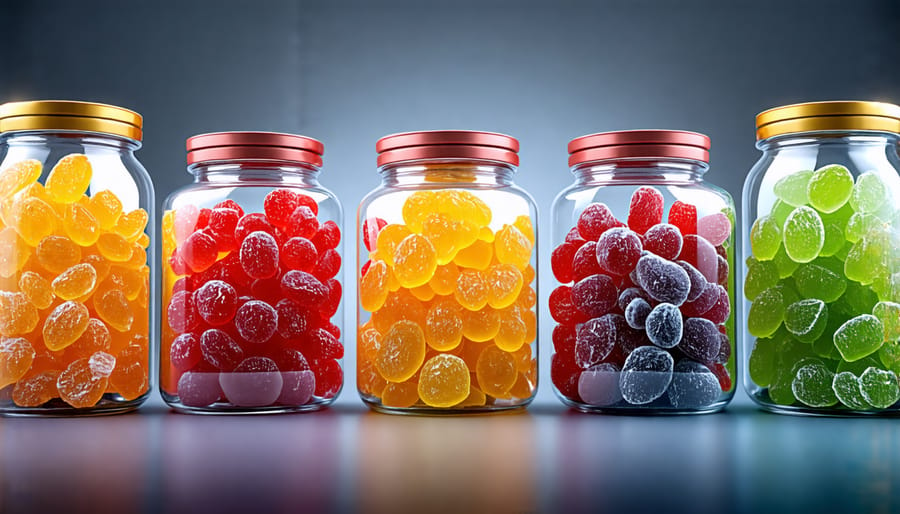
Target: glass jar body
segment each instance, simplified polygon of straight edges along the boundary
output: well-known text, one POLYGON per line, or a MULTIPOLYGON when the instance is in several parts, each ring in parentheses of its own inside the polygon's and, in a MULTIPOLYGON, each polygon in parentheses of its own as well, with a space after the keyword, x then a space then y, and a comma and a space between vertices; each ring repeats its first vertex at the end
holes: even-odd
POLYGON ((315 410, 333 402, 343 385, 341 245, 342 208, 336 196, 317 182, 318 168, 291 163, 240 161, 194 163, 190 168, 196 181, 170 195, 164 204, 160 365, 160 388, 163 399, 176 410, 199 413, 270 413, 315 410))
POLYGON ((898 217, 894 200, 900 192, 896 133, 860 132, 814 132, 784 135, 760 141, 757 145, 764 153, 748 175, 744 187, 742 245, 745 261, 742 265, 744 327, 742 365, 745 389, 753 400, 767 410, 784 413, 843 415, 867 415, 896 412, 900 409, 897 376, 900 371, 900 334, 896 329, 900 311, 900 276, 897 269, 898 217))
POLYGON ((135 409, 149 396, 150 342, 155 337, 151 266, 154 256, 150 227, 154 226, 154 193, 150 177, 133 153, 141 143, 122 137, 90 132, 38 130, 6 133, 0 136, 0 180, 2 184, 2 247, 0 253, 3 303, 0 307, 3 341, 0 353, 5 374, 0 385, 0 413, 35 415, 85 415, 123 412, 135 409))
POLYGON ((408 413, 449 413, 491 411, 524 407, 532 400, 537 386, 536 241, 537 209, 531 197, 512 182, 513 167, 485 161, 447 160, 421 160, 382 167, 382 184, 363 199, 358 211, 359 235, 357 385, 364 403, 378 411, 408 413))
POLYGON ((552 208, 552 270, 557 284, 550 297, 550 312, 554 321, 551 375, 557 395, 568 405, 587 412, 678 413, 709 413, 723 408, 733 398, 735 369, 734 262, 734 204, 728 193, 701 180, 707 164, 690 160, 657 160, 644 158, 611 160, 574 166, 575 182, 557 196, 552 208))

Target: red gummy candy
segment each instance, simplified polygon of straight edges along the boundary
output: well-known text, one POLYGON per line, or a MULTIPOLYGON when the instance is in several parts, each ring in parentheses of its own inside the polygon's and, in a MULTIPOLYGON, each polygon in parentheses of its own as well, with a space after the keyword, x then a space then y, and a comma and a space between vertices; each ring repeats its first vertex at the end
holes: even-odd
POLYGON ((246 274, 241 264, 239 256, 239 252, 233 252, 218 263, 219 267, 219 274, 221 279, 229 283, 237 289, 240 295, 248 292, 253 279, 246 274))
POLYGON ((551 268, 556 279, 563 284, 573 281, 573 260, 579 247, 572 243, 566 242, 558 246, 551 254, 551 268))
POLYGON ((213 238, 217 241, 218 245, 219 251, 230 251, 238 247, 234 235, 235 231, 240 215, 237 210, 228 208, 217 208, 212 210, 209 225, 213 238))
POLYGON ((230 335, 222 330, 216 329, 208 329, 202 334, 200 344, 203 357, 205 361, 219 370, 230 371, 234 369, 243 359, 243 351, 230 335))
POLYGON ((577 224, 578 232, 581 237, 589 241, 597 241, 602 234, 610 228, 624 226, 612 213, 610 209, 603 203, 592 203, 585 208, 580 215, 577 224))
POLYGON ((323 325, 320 327, 328 332, 337 339, 340 340, 341 336, 341 331, 339 327, 333 323, 329 321, 321 324, 323 325))
POLYGON ((615 275, 625 275, 634 270, 643 249, 640 237, 633 231, 623 227, 616 227, 605 232, 597 242, 595 246, 597 262, 602 269, 615 275))
POLYGON ((717 363, 710 367, 711 371, 715 374, 719 381, 720 386, 723 392, 729 392, 732 388, 732 379, 726 367, 723 364, 717 363))
POLYGON ((573 259, 572 267, 573 271, 573 280, 577 282, 589 276, 604 272, 597 260, 596 242, 592 241, 588 241, 577 250, 573 259))
POLYGON ((195 272, 202 272, 214 264, 218 256, 218 250, 216 241, 204 231, 198 231, 193 233, 187 238, 178 252, 178 255, 191 270, 195 272))
POLYGON ((200 322, 200 317, 197 311, 194 299, 194 293, 190 291, 179 291, 173 295, 167 308, 167 316, 168 324, 172 330, 180 333, 192 330, 198 326, 200 322))
POLYGON ((335 315, 340 305, 342 297, 342 287, 340 282, 334 279, 328 279, 324 284, 328 289, 328 294, 325 300, 319 307, 320 314, 326 318, 330 318, 335 315))
POLYGON ((257 231, 249 234, 243 241, 240 248, 240 260, 243 269, 248 276, 254 279, 263 279, 270 278, 276 275, 279 269, 279 252, 277 242, 273 236, 263 231, 257 231))
POLYGON ((235 239, 237 243, 242 243, 244 239, 250 234, 257 231, 262 231, 268 233, 274 237, 276 232, 274 227, 270 224, 265 215, 261 213, 250 213, 241 217, 238 222, 235 229, 235 239))
POLYGON ((577 402, 581 402, 578 392, 578 386, 581 370, 574 362, 574 351, 571 355, 559 353, 556 353, 551 356, 551 380, 561 394, 569 400, 577 402))
POLYGON ((324 359, 320 360, 314 360, 309 364, 314 373, 316 380, 315 395, 319 396, 326 399, 334 397, 341 388, 343 380, 343 372, 341 366, 336 360, 330 359, 324 359))
POLYGON ((214 207, 214 209, 222 208, 227 209, 232 209, 238 212, 239 216, 240 217, 244 216, 244 212, 241 206, 235 201, 231 199, 227 199, 223 201, 218 203, 214 207))
POLYGON ((216 326, 228 323, 234 317, 237 307, 237 292, 233 286, 221 280, 212 280, 207 282, 194 293, 194 300, 199 315, 210 325, 216 326))
POLYGON ((269 222, 276 227, 283 228, 287 226, 291 215, 296 208, 300 205, 297 193, 287 189, 277 189, 270 192, 264 199, 264 211, 269 222))
POLYGON ((323 252, 326 250, 337 248, 340 242, 341 234, 339 227, 334 221, 329 220, 323 223, 312 239, 312 242, 319 252, 323 252))
POLYGON ((297 270, 311 272, 316 266, 318 255, 316 248, 312 242, 305 238, 299 237, 294 237, 287 240, 282 247, 280 254, 282 264, 290 270, 297 270))
POLYGON ((344 350, 342 344, 329 332, 321 328, 308 331, 304 336, 301 344, 301 348, 304 355, 314 360, 321 359, 338 359, 343 357, 344 350))
POLYGON ((195 229, 198 230, 208 227, 210 219, 211 213, 211 209, 207 208, 202 208, 199 212, 197 221, 195 229))
POLYGON ((241 337, 248 342, 259 344, 264 343, 270 339, 275 333, 277 329, 277 314, 274 308, 265 302, 257 300, 253 300, 247 302, 238 309, 234 317, 234 325, 241 337))
POLYGON ((638 188, 633 194, 630 203, 627 221, 628 226, 637 233, 642 235, 651 227, 661 222, 664 206, 664 199, 661 193, 657 189, 646 186, 638 188))
POLYGON ((319 229, 319 222, 313 210, 306 206, 301 205, 295 209, 291 215, 286 229, 288 234, 293 237, 303 237, 311 240, 319 229))
POLYGON ((367 218, 363 224, 363 241, 366 248, 370 252, 375 250, 377 237, 380 232, 387 224, 386 220, 379 218, 367 218))
POLYGON ((617 304, 618 292, 611 278, 603 274, 597 274, 582 279, 573 286, 571 291, 574 304, 578 310, 585 314, 589 318, 596 318, 608 313, 617 304))
POLYGON ((318 279, 323 282, 336 276, 340 269, 341 265, 341 257, 334 249, 328 249, 320 256, 317 264, 312 273, 318 279))
POLYGON ((696 206, 679 201, 675 201, 670 207, 668 215, 668 223, 677 227, 683 236, 697 233, 697 211, 696 206))
POLYGON ((559 324, 554 327, 552 334, 552 339, 554 350, 557 353, 565 354, 574 359, 574 350, 576 339, 576 329, 574 325, 564 324, 559 324))
POLYGON ((683 242, 682 236, 678 228, 673 225, 661 223, 653 226, 644 234, 643 241, 643 249, 647 250, 667 260, 674 260, 680 254, 683 242))
POLYGON ((297 196, 299 206, 303 206, 308 207, 316 217, 319 213, 319 207, 317 202, 311 197, 302 193, 298 193, 297 196))
POLYGON ((560 323, 571 324, 576 324, 587 320, 587 316, 578 309, 575 304, 572 293, 572 288, 569 286, 559 286, 551 294, 549 300, 549 306, 551 315, 553 319, 560 323))
POLYGON ((291 340, 299 338, 306 332, 309 325, 308 314, 308 310, 289 299, 282 299, 277 302, 275 307, 277 314, 277 331, 284 339, 291 340))
POLYGON ((177 371, 182 372, 188 371, 197 365, 203 358, 200 343, 200 339, 193 333, 184 333, 175 338, 171 345, 169 356, 171 364, 177 371))
POLYGON ((297 302, 302 306, 311 307, 317 306, 324 301, 328 293, 327 288, 314 276, 308 273, 301 271, 289 271, 282 276, 281 283, 281 289, 285 296, 297 302))
POLYGON ((305 357, 299 350, 288 348, 282 348, 275 352, 272 357, 280 371, 306 371, 311 369, 307 359, 305 357))
POLYGON ((272 278, 255 280, 250 287, 250 292, 253 298, 267 303, 273 305, 279 301, 283 296, 281 292, 281 279, 277 276, 272 278))
POLYGON ((190 269, 185 262, 181 257, 177 249, 173 253, 168 262, 171 269, 177 275, 185 275, 190 272, 190 269))
POLYGON ((586 241, 583 237, 582 239, 577 226, 570 229, 565 238, 565 242, 573 244, 576 248, 580 248, 586 241))

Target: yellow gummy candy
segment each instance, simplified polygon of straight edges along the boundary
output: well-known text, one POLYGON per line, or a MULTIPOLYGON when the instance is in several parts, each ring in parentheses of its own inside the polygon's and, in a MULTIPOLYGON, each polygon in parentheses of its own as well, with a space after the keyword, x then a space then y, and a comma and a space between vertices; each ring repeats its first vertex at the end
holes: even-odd
POLYGON ((45 183, 45 189, 52 200, 59 203, 72 203, 78 200, 85 192, 89 186, 92 178, 92 167, 86 155, 82 154, 71 154, 60 159, 50 172, 45 183))
POLYGON ((515 220, 513 224, 531 243, 533 247, 536 241, 535 234, 531 217, 526 215, 519 215, 515 220))
POLYGON ((484 271, 489 267, 493 259, 493 252, 494 254, 493 244, 479 239, 472 244, 460 250, 456 255, 454 262, 458 265, 463 267, 472 268, 484 271))
POLYGON ((372 312, 379 309, 383 306, 388 295, 388 268, 385 262, 381 261, 374 261, 370 266, 365 275, 360 279, 359 294, 362 309, 372 312))
POLYGON ((31 246, 36 246, 43 238, 53 234, 56 229, 58 216, 56 211, 47 202, 35 197, 25 197, 13 202, 13 225, 23 240, 31 246))
POLYGON ((527 328, 525 322, 520 318, 510 314, 509 312, 504 312, 500 322, 500 327, 494 339, 496 346, 506 352, 516 352, 525 344, 527 335, 527 328))
POLYGON ((415 323, 404 319, 394 324, 384 337, 381 346, 378 350, 375 361, 376 368, 385 379, 391 382, 405 382, 416 374, 424 361, 426 350, 425 338, 422 329, 415 323))
POLYGON ((415 297, 423 302, 428 302, 432 300, 435 296, 435 292, 431 288, 427 282, 426 284, 410 289, 410 293, 415 297))
POLYGON ((107 324, 114 329, 120 332, 128 332, 131 328, 134 319, 134 315, 124 293, 120 290, 116 289, 112 289, 99 296, 99 291, 93 295, 93 304, 96 311, 100 318, 107 324))
POLYGON ((432 278, 428 283, 434 293, 444 296, 452 294, 456 287, 456 281, 460 272, 457 265, 451 262, 443 266, 438 266, 432 278))
POLYGON ((0 171, 0 198, 10 198, 16 193, 38 180, 42 172, 42 162, 32 159, 19 161, 0 171))
POLYGON ((123 237, 116 233, 102 233, 98 239, 96 246, 101 255, 107 259, 114 262, 126 262, 132 257, 133 249, 132 245, 123 237))
POLYGON ((58 297, 64 300, 71 300, 79 298, 88 294, 93 290, 97 282, 97 277, 96 270, 89 264, 80 263, 73 266, 64 271, 53 280, 51 284, 53 293, 58 297))
POLYGON ((385 387, 381 395, 381 401, 384 406, 399 408, 407 408, 413 406, 419 399, 416 382, 411 381, 400 383, 388 383, 385 387))
POLYGON ((489 269, 487 277, 489 288, 488 304, 495 309, 503 309, 513 304, 518 297, 523 285, 523 277, 519 269, 510 264, 497 264, 489 269))
POLYGON ((454 292, 454 297, 460 305, 471 311, 478 311, 487 305, 488 301, 490 288, 485 274, 477 270, 466 269, 461 271, 457 279, 456 288, 454 292))
POLYGON ((4 291, 0 291, 0 336, 9 337, 24 335, 34 330, 39 320, 39 314, 35 306, 28 301, 27 296, 22 293, 13 293, 4 291))
POLYGON ((496 397, 505 397, 517 379, 519 374, 516 367, 515 359, 511 353, 505 352, 493 344, 486 346, 479 356, 476 366, 476 376, 481 389, 488 395, 496 397))
POLYGON ((42 276, 36 272, 26 271, 20 277, 18 283, 18 288, 27 298, 29 302, 39 309, 47 309, 53 303, 54 295, 51 289, 51 284, 42 276))
POLYGON ((67 236, 78 245, 85 247, 90 246, 96 243, 100 235, 100 225, 98 221, 90 211, 84 206, 78 203, 75 203, 68 206, 63 217, 63 228, 67 236))
POLYGON ((493 339, 499 332, 501 325, 501 317, 500 312, 489 307, 486 307, 478 311, 465 311, 462 316, 462 331, 464 336, 474 342, 484 342, 493 339))
POLYGON ((45 346, 52 351, 59 351, 74 343, 84 333, 88 326, 90 318, 90 314, 86 306, 79 302, 67 301, 56 307, 44 322, 42 332, 45 346))
POLYGON ((143 232, 149 219, 148 213, 141 207, 120 216, 113 230, 130 242, 135 242, 143 232))
POLYGON ((402 218, 408 229, 419 234, 422 229, 422 224, 426 216, 435 211, 437 195, 431 191, 418 191, 409 196, 404 203, 402 207, 402 218))
POLYGON ((454 302, 450 300, 441 300, 432 304, 427 313, 425 323, 425 336, 427 344, 432 348, 439 351, 448 351, 454 349, 461 343, 463 335, 463 323, 462 318, 463 310, 454 302))
POLYGON ((434 246, 437 256, 438 265, 444 265, 452 261, 459 251, 475 242, 478 234, 478 228, 470 222, 463 220, 454 220, 446 214, 436 213, 427 215, 423 223, 422 233, 434 246))
POLYGON ((394 252, 394 272, 401 287, 412 288, 417 287, 426 283, 431 279, 437 267, 437 256, 434 248, 427 238, 416 233, 408 236, 399 243, 394 252))
POLYGON ((68 238, 61 236, 51 235, 41 240, 35 251, 38 261, 43 268, 52 273, 57 274, 62 272, 80 262, 82 257, 82 252, 80 247, 68 238))
POLYGON ((464 361, 459 357, 448 354, 439 354, 429 359, 423 366, 419 376, 418 389, 418 395, 426 405, 442 408, 451 407, 460 403, 468 397, 470 390, 470 372, 464 361))
POLYGON ((96 193, 89 199, 88 208, 94 216, 99 221, 101 228, 105 231, 110 231, 115 227, 123 211, 122 203, 116 195, 107 189, 96 193))
POLYGON ((504 263, 513 264, 521 270, 524 270, 529 264, 533 246, 531 242, 519 229, 511 225, 505 225, 497 234, 494 244, 496 256, 499 262, 504 263))
POLYGON ((383 260, 390 266, 394 266, 394 255, 396 248, 400 242, 412 233, 406 226, 397 224, 389 224, 380 231, 376 239, 376 253, 379 259, 383 260))

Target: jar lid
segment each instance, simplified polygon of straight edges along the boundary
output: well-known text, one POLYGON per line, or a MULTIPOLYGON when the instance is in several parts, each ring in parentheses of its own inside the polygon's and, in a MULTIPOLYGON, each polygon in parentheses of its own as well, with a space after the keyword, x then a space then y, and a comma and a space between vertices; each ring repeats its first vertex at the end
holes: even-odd
POLYGON ((142 140, 142 117, 138 113, 121 107, 99 103, 75 101, 43 100, 34 101, 10 102, 0 105, 0 132, 47 130, 82 131, 103 133, 124 137, 138 141, 142 140))
POLYGON ((785 134, 815 131, 877 131, 900 132, 900 106, 888 103, 868 101, 826 101, 794 104, 772 108, 762 112, 756 116, 757 140, 785 134))
POLYGON ((689 159, 708 163, 709 157, 710 140, 708 136, 695 132, 676 130, 627 130, 591 134, 573 139, 568 145, 569 158, 568 162, 570 167, 587 162, 615 159, 689 159))
POLYGON ((285 161, 321 167, 323 162, 324 145, 318 140, 304 136, 284 133, 268 132, 235 131, 202 134, 189 137, 186 142, 188 165, 202 162, 236 160, 285 161))
POLYGON ((434 131, 421 131, 392 134, 379 139, 376 144, 377 164, 380 167, 388 164, 425 159, 464 159, 487 160, 518 166, 519 162, 518 154, 519 148, 518 140, 508 135, 491 132, 459 130, 436 130, 434 131))

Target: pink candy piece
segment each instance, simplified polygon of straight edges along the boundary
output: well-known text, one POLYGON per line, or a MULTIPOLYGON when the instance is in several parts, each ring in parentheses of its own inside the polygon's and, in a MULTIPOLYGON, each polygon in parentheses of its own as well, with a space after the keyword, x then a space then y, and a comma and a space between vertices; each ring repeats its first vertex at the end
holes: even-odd
POLYGON ((716 246, 720 245, 727 240, 730 235, 732 226, 730 221, 724 213, 715 213, 700 218, 697 223, 699 235, 708 241, 711 245, 716 246))
POLYGON ((249 234, 241 243, 239 256, 242 268, 248 276, 254 279, 264 279, 273 277, 277 274, 279 267, 279 251, 277 242, 273 236, 263 231, 256 231, 249 234))
POLYGON ((236 406, 245 407, 260 407, 273 404, 282 392, 283 378, 274 361, 265 357, 249 357, 240 363, 232 373, 219 373, 219 383, 228 401, 236 406))
POLYGON ((315 374, 309 369, 304 371, 289 371, 281 373, 283 384, 280 395, 277 399, 277 403, 287 405, 303 405, 309 403, 315 390, 315 374))
POLYGON ((220 399, 222 392, 219 382, 219 372, 186 372, 180 378, 178 384, 178 395, 182 404, 191 407, 205 407, 211 405, 220 399))
POLYGON ((619 386, 620 371, 616 365, 611 363, 600 363, 581 373, 578 382, 578 390, 580 398, 587 404, 597 406, 607 406, 612 405, 623 399, 619 386))

